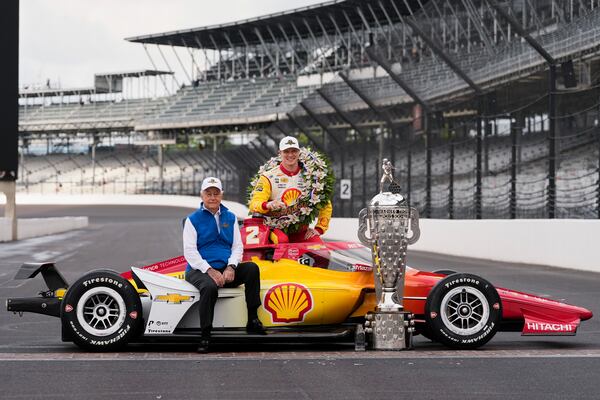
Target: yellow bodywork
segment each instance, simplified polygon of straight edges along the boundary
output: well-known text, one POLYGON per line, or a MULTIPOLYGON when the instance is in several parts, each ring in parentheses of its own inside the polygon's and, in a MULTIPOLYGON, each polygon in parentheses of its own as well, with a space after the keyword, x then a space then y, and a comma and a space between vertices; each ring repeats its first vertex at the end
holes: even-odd
MULTIPOLYGON (((254 258, 251 260, 259 266, 261 278, 261 299, 262 305, 258 311, 259 318, 265 326, 324 325, 342 323, 350 317, 363 317, 369 311, 373 311, 376 305, 372 272, 354 272, 336 271, 302 265, 295 260, 285 259, 270 261, 254 258)), ((183 271, 166 274, 183 280, 185 275, 183 271)), ((137 289, 140 294, 147 291, 143 289, 137 289)), ((130 280, 133 285, 137 287, 134 281, 130 280)))
POLYGON ((346 272, 329 270, 302 265, 295 260, 283 259, 274 262, 257 259, 252 259, 260 267, 261 275, 261 296, 262 306, 259 310, 259 317, 265 326, 318 325, 337 324, 343 322, 351 315, 364 316, 366 312, 375 309, 374 293, 370 293, 374 288, 372 274, 363 272, 346 272), (307 293, 310 295, 310 301, 304 301, 307 293), (273 288, 283 288, 274 293, 273 288), (372 289, 366 292, 362 289, 372 289))

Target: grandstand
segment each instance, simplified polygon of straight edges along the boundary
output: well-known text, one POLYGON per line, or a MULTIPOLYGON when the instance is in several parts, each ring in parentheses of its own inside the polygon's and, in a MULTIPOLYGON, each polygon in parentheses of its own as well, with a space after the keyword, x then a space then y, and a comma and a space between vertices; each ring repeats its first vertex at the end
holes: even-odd
MULTIPOLYGON (((96 193, 197 193, 200 178, 211 173, 223 177, 228 198, 244 202, 248 180, 265 160, 275 153, 277 140, 284 135, 299 135, 302 142, 330 155, 338 178, 352 179, 352 200, 334 199, 334 214, 352 217, 378 189, 381 159, 390 158, 394 164, 404 192, 423 215, 438 218, 600 218, 600 1, 508 0, 335 0, 316 5, 227 24, 132 37, 127 40, 149 46, 182 48, 190 58, 180 64, 195 66, 187 75, 187 81, 161 96, 126 96, 118 82, 119 74, 107 74, 93 90, 49 91, 22 94, 19 122, 22 148, 20 190, 41 192, 96 193), (82 154, 33 154, 27 146, 36 141, 63 141, 82 136, 89 138, 89 149, 82 154), (96 152, 107 138, 118 137, 127 143, 96 152), (174 140, 174 145, 138 146, 138 140, 174 140)), ((126 76, 163 78, 172 73, 155 70, 126 76)))

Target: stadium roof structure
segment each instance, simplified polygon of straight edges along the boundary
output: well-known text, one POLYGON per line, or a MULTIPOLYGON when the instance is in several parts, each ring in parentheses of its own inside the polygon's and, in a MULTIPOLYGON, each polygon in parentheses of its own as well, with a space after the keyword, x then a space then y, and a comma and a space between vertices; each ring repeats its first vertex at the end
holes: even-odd
POLYGON ((101 77, 110 78, 114 77, 125 78, 138 78, 148 76, 170 75, 174 75, 172 71, 150 70, 139 70, 127 71, 108 73, 99 73, 95 74, 95 77, 101 77))
POLYGON ((410 15, 409 7, 414 11, 429 0, 389 0, 373 2, 362 0, 335 0, 291 10, 233 22, 203 27, 130 37, 125 39, 131 42, 218 50, 239 47, 259 45, 263 42, 283 41, 291 37, 299 36, 305 38, 327 34, 333 34, 337 31, 348 32, 361 29, 362 25, 387 25, 400 22, 400 15, 410 15))
POLYGON ((110 82, 125 78, 139 78, 148 76, 173 75, 173 71, 149 70, 143 70, 121 71, 110 73, 98 73, 94 75, 95 86, 91 87, 73 88, 52 88, 48 87, 37 89, 27 89, 19 91, 19 98, 26 98, 53 97, 70 96, 79 96, 101 94, 116 92, 121 90, 114 90, 115 86, 110 86, 99 84, 99 82, 106 81, 110 82))
POLYGON ((98 91, 93 87, 88 87, 84 88, 70 88, 66 89, 58 88, 30 89, 26 89, 19 92, 19 97, 22 98, 54 97, 67 96, 92 95, 92 94, 103 93, 98 91))
MULTIPOLYGON (((303 8, 225 24, 133 37, 128 41, 156 45, 168 69, 160 45, 196 47, 204 51, 174 52, 186 76, 174 97, 160 99, 151 112, 141 112, 127 125, 137 131, 158 131, 179 130, 228 132, 250 126, 266 126, 287 133, 305 124, 324 130, 348 125, 363 137, 368 137, 360 128, 374 121, 382 121, 391 126, 413 120, 418 115, 447 110, 446 116, 477 112, 481 106, 505 111, 515 109, 525 98, 534 101, 538 83, 547 88, 549 65, 574 63, 570 87, 585 88, 596 82, 600 65, 600 10, 595 3, 577 2, 580 7, 569 9, 565 2, 546 2, 479 0, 335 0, 303 8), (497 96, 494 92, 509 87, 511 96, 497 96)), ((124 78, 116 74, 98 75, 97 84, 116 92, 124 78)), ((38 125, 48 126, 54 115, 30 109, 27 118, 38 125)), ((107 114, 129 114, 120 109, 107 114)), ((312 130, 304 129, 309 137, 312 130)), ((543 105, 538 112, 546 112, 543 105)))

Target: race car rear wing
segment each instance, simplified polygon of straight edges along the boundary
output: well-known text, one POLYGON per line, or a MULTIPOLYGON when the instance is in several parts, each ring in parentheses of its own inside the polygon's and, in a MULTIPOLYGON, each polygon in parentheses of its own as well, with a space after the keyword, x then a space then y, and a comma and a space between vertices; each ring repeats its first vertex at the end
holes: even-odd
POLYGON ((48 292, 40 292, 41 297, 25 298, 9 298, 6 302, 7 311, 11 311, 17 313, 29 312, 58 317, 60 316, 60 309, 61 299, 54 297, 55 292, 61 289, 67 289, 69 285, 64 278, 58 271, 53 263, 24 263, 20 268, 14 278, 16 280, 31 279, 41 273, 44 280, 49 290, 48 292))
POLYGON ((40 272, 49 290, 54 291, 58 289, 65 289, 69 287, 69 285, 61 274, 56 268, 54 263, 24 263, 20 268, 14 278, 16 280, 20 280, 34 278, 40 272))

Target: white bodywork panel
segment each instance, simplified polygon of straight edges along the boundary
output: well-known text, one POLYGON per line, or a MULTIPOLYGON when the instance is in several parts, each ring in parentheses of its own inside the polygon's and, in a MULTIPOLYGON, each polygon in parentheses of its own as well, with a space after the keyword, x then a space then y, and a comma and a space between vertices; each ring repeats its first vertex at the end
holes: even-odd
MULTIPOLYGON (((172 334, 175 328, 200 328, 200 320, 198 308, 199 292, 194 286, 187 281, 170 276, 132 267, 132 271, 143 283, 150 294, 150 299, 142 299, 146 324, 144 335, 159 335, 172 334)), ((236 288, 225 288, 219 289, 217 302, 215 308, 213 323, 213 328, 232 328, 245 327, 247 320, 247 313, 243 286, 236 288)))

